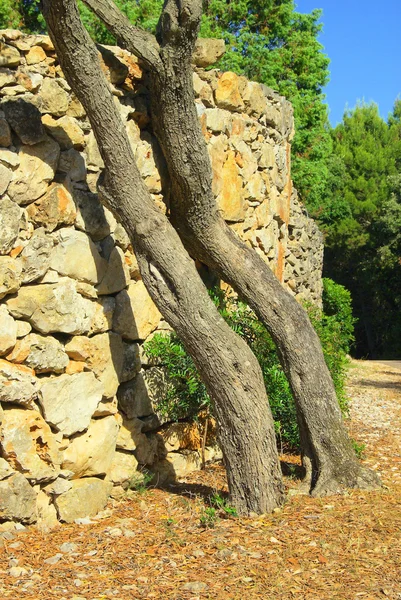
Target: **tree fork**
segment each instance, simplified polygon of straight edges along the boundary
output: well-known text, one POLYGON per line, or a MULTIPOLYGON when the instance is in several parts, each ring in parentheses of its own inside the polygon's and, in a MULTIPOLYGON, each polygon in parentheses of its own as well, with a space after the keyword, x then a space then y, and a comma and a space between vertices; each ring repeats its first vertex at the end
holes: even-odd
POLYGON ((219 439, 226 464, 231 500, 240 514, 270 512, 283 501, 282 481, 275 440, 273 421, 269 408, 261 371, 256 359, 244 341, 231 330, 218 313, 178 235, 168 220, 156 207, 140 175, 122 122, 107 83, 101 71, 96 49, 82 25, 75 0, 43 0, 43 10, 51 37, 67 80, 84 107, 92 126, 105 166, 102 179, 99 183, 99 193, 103 201, 114 213, 127 231, 136 253, 143 280, 151 296, 166 319, 177 332, 194 361, 214 402, 219 431, 219 439))

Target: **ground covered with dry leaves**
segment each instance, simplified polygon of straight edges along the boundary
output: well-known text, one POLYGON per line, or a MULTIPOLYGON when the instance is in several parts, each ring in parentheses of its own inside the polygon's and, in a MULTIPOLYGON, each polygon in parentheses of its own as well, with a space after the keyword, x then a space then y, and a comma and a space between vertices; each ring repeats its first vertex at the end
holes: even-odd
POLYGON ((43 534, 31 527, 0 539, 0 598, 11 600, 31 599, 88 600, 111 598, 118 600, 145 599, 247 599, 348 600, 401 599, 401 371, 379 363, 353 362, 349 377, 349 393, 352 400, 351 418, 348 424, 353 438, 366 445, 364 462, 381 473, 384 488, 375 492, 352 491, 347 495, 314 499, 293 494, 299 484, 297 457, 283 456, 286 484, 291 493, 283 508, 273 514, 256 519, 231 518, 222 513, 214 521, 206 498, 216 492, 223 497, 226 487, 223 469, 218 464, 196 474, 170 491, 154 490, 134 494, 132 498, 110 505, 101 517, 86 524, 63 525, 49 534, 43 534), (20 566, 23 574, 18 576, 20 566))

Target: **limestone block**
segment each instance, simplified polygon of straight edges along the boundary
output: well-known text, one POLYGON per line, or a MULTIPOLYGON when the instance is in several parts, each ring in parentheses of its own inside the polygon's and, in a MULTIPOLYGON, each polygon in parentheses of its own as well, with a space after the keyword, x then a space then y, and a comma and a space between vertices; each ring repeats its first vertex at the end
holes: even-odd
POLYGON ((75 336, 66 344, 65 349, 69 357, 74 360, 85 361, 88 366, 95 374, 98 379, 103 385, 103 394, 106 398, 110 398, 114 397, 117 391, 123 366, 124 356, 124 347, 121 336, 115 333, 110 332, 92 336, 89 338, 81 336, 75 336))
MULTIPOLYGON (((116 396, 110 399, 108 398, 103 398, 101 402, 98 405, 93 415, 94 418, 100 417, 104 417, 117 414, 118 410, 118 402, 116 396)), ((86 363, 79 363, 82 364, 86 363)), ((70 361, 73 362, 75 361, 70 361)))
POLYGON ((122 486, 126 489, 133 482, 140 482, 143 478, 143 474, 138 469, 138 462, 133 453, 131 453, 116 451, 114 455, 112 463, 108 472, 108 479, 116 486, 122 486))
POLYGON ((116 306, 113 321, 113 330, 123 336, 123 338, 135 341, 146 339, 150 333, 156 329, 161 317, 161 315, 153 301, 149 295, 142 280, 135 282, 131 282, 127 289, 120 292, 116 297, 116 306))
POLYGON ((55 236, 56 246, 52 254, 49 266, 61 275, 67 276, 77 280, 95 284, 102 280, 107 268, 107 262, 100 255, 94 243, 86 234, 71 228, 64 228, 59 230, 55 236))
POLYGON ((214 102, 213 93, 211 88, 206 82, 202 80, 195 71, 193 74, 193 83, 195 94, 201 99, 203 104, 207 107, 214 107, 214 102))
POLYGON ((255 82, 247 82, 244 90, 242 93, 242 97, 245 104, 247 113, 258 117, 266 112, 267 104, 266 97, 260 84, 255 82))
POLYGON ((17 326, 17 338, 22 338, 29 334, 31 332, 32 328, 30 324, 28 322, 24 321, 16 320, 17 326))
MULTIPOLYGON (((4 480, 8 477, 14 472, 11 466, 4 458, 0 458, 0 480, 4 480)), ((3 411, 1 414, 3 418, 3 411)), ((1 422, 2 418, 0 421, 1 422)))
POLYGON ((43 80, 43 76, 39 73, 29 70, 25 70, 20 69, 16 75, 17 82, 25 88, 29 92, 36 92, 39 88, 43 80))
POLYGON ((39 46, 32 46, 28 52, 25 56, 26 62, 29 65, 34 65, 39 63, 45 60, 47 56, 46 55, 45 51, 39 46))
POLYGON ((76 223, 77 228, 89 234, 91 238, 95 241, 101 240, 111 233, 111 223, 108 218, 107 211, 100 202, 97 194, 86 192, 79 190, 74 190, 74 200, 77 212, 76 223))
POLYGON ((158 484, 161 484, 174 481, 177 479, 183 478, 193 471, 201 470, 201 459, 200 452, 196 451, 187 451, 185 454, 176 452, 168 452, 167 457, 151 467, 151 471, 155 474, 154 482, 158 484))
POLYGON ((0 401, 8 403, 18 404, 30 408, 35 408, 34 401, 38 394, 38 381, 35 377, 34 371, 26 366, 13 364, 3 359, 0 359, 0 401))
POLYGON ((264 143, 261 147, 261 152, 259 157, 258 162, 259 167, 264 168, 272 168, 275 164, 275 160, 274 147, 268 143, 264 143))
POLYGON ((71 524, 75 519, 94 516, 99 512, 104 509, 106 505, 113 486, 112 482, 103 480, 93 477, 89 477, 72 481, 72 488, 64 494, 57 497, 54 502, 60 520, 71 524))
POLYGON ((258 170, 248 179, 244 191, 244 197, 250 200, 255 201, 261 202, 265 199, 266 195, 266 187, 265 182, 262 176, 258 170))
POLYGON ((71 98, 66 115, 74 117, 77 118, 81 118, 85 116, 85 111, 82 105, 79 100, 75 97, 73 93, 71 94, 71 98))
POLYGON ((86 139, 85 151, 87 164, 89 169, 99 170, 104 168, 104 163, 102 158, 94 135, 92 131, 91 131, 86 139))
POLYGON ((17 323, 9 314, 5 306, 0 304, 0 357, 6 354, 15 346, 17 339, 17 323))
POLYGON ((123 360, 123 365, 120 377, 120 382, 126 382, 134 378, 139 372, 141 368, 141 364, 140 349, 138 344, 128 344, 124 343, 123 360))
POLYGON ((52 237, 46 234, 44 228, 40 228, 35 230, 30 240, 23 250, 20 256, 20 261, 22 269, 22 282, 25 284, 30 283, 44 276, 49 269, 51 253, 54 245, 54 241, 52 237))
POLYGON ((18 363, 25 362, 26 365, 35 370, 36 373, 60 373, 64 372, 69 362, 68 356, 64 350, 63 345, 56 339, 50 336, 44 336, 32 333, 17 342, 12 353, 7 356, 7 360, 18 363))
POLYGON ((215 100, 218 107, 233 111, 240 111, 244 110, 245 106, 240 93, 240 78, 234 73, 230 72, 226 72, 218 79, 217 86, 215 93, 215 100))
POLYGON ((85 143, 85 139, 84 134, 77 120, 73 117, 65 115, 61 118, 55 119, 50 115, 47 114, 42 117, 42 122, 48 132, 60 145, 61 149, 66 150, 73 148, 82 148, 85 143))
POLYGON ((223 166, 222 175, 222 190, 217 199, 218 206, 222 213, 224 219, 231 222, 235 222, 242 221, 245 217, 245 207, 243 198, 242 181, 235 159, 235 153, 229 150, 226 161, 223 166))
POLYGON ((216 62, 225 54, 225 43, 223 39, 205 38, 198 38, 196 42, 194 52, 192 58, 192 62, 198 67, 207 67, 214 64, 216 62))
POLYGON ((5 86, 11 85, 16 83, 16 75, 15 70, 10 69, 3 67, 0 72, 0 88, 2 88, 5 86))
POLYGON ((41 380, 39 400, 45 418, 57 431, 61 431, 65 437, 69 437, 88 428, 92 416, 101 399, 103 392, 103 386, 96 378, 92 372, 84 372, 71 375, 63 375, 53 378, 41 380))
POLYGON ((115 298, 107 296, 97 300, 96 302, 93 302, 94 312, 90 322, 89 334, 102 333, 109 331, 112 327, 113 318, 115 307, 115 298))
POLYGON ((7 167, 12 169, 20 164, 20 158, 18 153, 14 151, 8 150, 4 148, 0 148, 0 163, 1 163, 7 167))
POLYGON ((19 51, 15 48, 7 44, 0 42, 0 67, 17 67, 20 63, 20 55, 19 51))
POLYGON ((8 123, 18 136, 23 144, 32 145, 44 141, 46 137, 45 132, 41 120, 41 115, 36 106, 22 98, 10 99, 2 103, 1 108, 4 112, 8 123))
POLYGON ((86 177, 86 170, 85 155, 72 148, 69 149, 61 152, 59 161, 58 170, 69 175, 71 181, 77 182, 84 181, 86 177))
POLYGON ((228 132, 231 126, 232 118, 231 114, 227 111, 220 108, 209 108, 205 110, 206 120, 206 127, 215 133, 228 132))
POLYGON ((117 447, 118 449, 132 452, 136 450, 139 445, 146 445, 147 438, 144 433, 142 433, 143 424, 141 420, 137 418, 129 419, 123 417, 123 421, 118 433, 117 442, 117 447))
POLYGON ((31 325, 41 333, 45 334, 55 332, 67 333, 77 335, 85 333, 91 329, 96 313, 96 308, 93 302, 83 297, 77 292, 75 281, 64 277, 58 283, 27 286, 20 288, 16 296, 6 301, 10 314, 16 318, 28 320, 31 325))
POLYGON ((166 395, 168 391, 173 391, 174 389, 164 369, 159 367, 152 367, 142 371, 132 380, 121 385, 118 391, 117 395, 119 403, 119 407, 129 419, 136 417, 146 417, 157 412, 157 421, 159 426, 168 420, 165 416, 156 410, 157 403, 160 398, 166 395))
POLYGON ((44 141, 32 146, 25 145, 21 147, 19 154, 20 164, 13 174, 13 178, 8 188, 8 194, 12 200, 22 205, 30 203, 37 199, 45 193, 48 187, 48 184, 54 177, 57 166, 60 150, 58 144, 53 140, 49 138, 44 141))
POLYGON ((65 114, 68 108, 69 102, 69 94, 59 85, 55 79, 45 78, 41 87, 39 95, 41 103, 41 113, 49 113, 55 116, 61 116, 65 114))
POLYGON ((0 200, 0 255, 4 254, 8 254, 17 238, 19 233, 20 223, 20 219, 22 211, 18 205, 6 197, 0 200))
POLYGON ((36 527, 43 533, 47 533, 59 526, 56 509, 54 505, 49 497, 44 491, 40 490, 37 496, 36 501, 36 517, 37 523, 36 527))
POLYGON ((33 484, 52 480, 58 477, 61 458, 55 439, 48 424, 44 420, 38 411, 26 410, 19 408, 8 408, 4 412, 1 435, 1 445, 3 457, 8 460, 15 470, 22 472, 33 484))
POLYGON ((107 295, 122 291, 130 282, 130 273, 128 265, 125 260, 124 252, 118 247, 114 247, 109 257, 107 269, 103 278, 96 288, 99 295, 107 295))
POLYGON ((51 232, 61 225, 70 225, 74 223, 76 216, 76 210, 74 201, 69 190, 64 185, 57 183, 53 183, 48 188, 46 193, 38 200, 29 206, 27 210, 29 217, 35 224, 43 227, 47 232, 51 232))
POLYGON ((9 256, 0 256, 0 299, 4 298, 7 295, 17 292, 21 285, 22 275, 22 269, 20 261, 9 256))
POLYGON ((8 169, 2 164, 0 162, 0 196, 1 196, 5 193, 12 178, 12 172, 8 169))
POLYGON ((12 142, 11 135, 11 131, 9 126, 7 122, 4 118, 0 118, 0 147, 4 148, 10 146, 12 142))
POLYGON ((16 521, 28 524, 32 523, 36 521, 36 492, 23 475, 19 473, 16 473, 0 482, 0 520, 12 521, 16 521))
POLYGON ((117 47, 105 46, 99 44, 97 47, 105 67, 107 67, 106 70, 111 82, 115 85, 119 85, 123 83, 128 75, 128 66, 123 63, 115 54, 121 50, 117 47))
POLYGON ((119 425, 114 415, 100 419, 92 420, 86 432, 73 438, 64 453, 62 467, 73 472, 73 479, 84 477, 106 474, 110 469, 114 456, 119 425))

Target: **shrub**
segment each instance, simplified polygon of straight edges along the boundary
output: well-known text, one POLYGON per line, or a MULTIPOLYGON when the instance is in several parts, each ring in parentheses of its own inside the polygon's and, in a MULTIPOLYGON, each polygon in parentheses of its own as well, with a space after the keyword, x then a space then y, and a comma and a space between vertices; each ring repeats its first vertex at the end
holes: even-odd
MULTIPOLYGON (((289 384, 280 364, 274 344, 270 335, 247 305, 235 298, 228 298, 222 290, 212 290, 211 295, 224 319, 250 346, 260 364, 275 424, 276 433, 279 441, 293 449, 299 449, 299 434, 297 424, 295 406, 289 384)), ((155 360, 165 368, 170 379, 173 384, 165 396, 158 399, 157 409, 172 420, 177 420, 190 417, 194 418, 201 408, 210 407, 210 399, 192 360, 185 350, 179 338, 174 334, 168 335, 156 334, 145 346, 145 352, 149 358, 155 360)), ((347 402, 344 387, 349 348, 353 338, 353 321, 349 291, 329 280, 325 280, 324 303, 330 314, 325 314, 317 306, 311 305, 306 306, 310 319, 321 341, 326 362, 331 373, 342 412, 347 412, 347 402)))

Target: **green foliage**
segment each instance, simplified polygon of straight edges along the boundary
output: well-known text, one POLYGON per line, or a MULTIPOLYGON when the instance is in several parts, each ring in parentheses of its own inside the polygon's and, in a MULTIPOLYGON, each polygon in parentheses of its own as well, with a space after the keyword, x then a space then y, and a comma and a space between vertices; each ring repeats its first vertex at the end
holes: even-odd
MULTIPOLYGON (((261 367, 268 396, 273 415, 277 437, 282 442, 296 449, 299 445, 299 436, 296 417, 296 411, 289 384, 281 367, 274 344, 269 334, 250 309, 243 303, 237 300, 227 298, 221 290, 213 290, 212 296, 221 314, 231 327, 235 331, 247 342, 256 356, 261 367)), ((145 346, 145 352, 149 358, 164 367, 172 384, 163 397, 159 398, 157 409, 173 420, 195 417, 201 408, 210 405, 210 399, 192 360, 175 334, 169 335, 156 334, 145 346)), ((326 315, 315 306, 308 306, 310 318, 321 340, 326 361, 331 372, 342 411, 347 408, 344 384, 349 346, 352 340, 352 330, 353 320, 350 304, 350 296, 347 290, 329 281, 325 281, 325 301, 329 314, 326 315)))
POLYGON ((141 472, 137 472, 132 475, 128 482, 128 489, 136 491, 140 494, 144 494, 147 492, 149 484, 150 484, 154 477, 154 474, 150 472, 145 469, 144 468, 141 472))
POLYGON ((7 28, 19 29, 27 33, 44 33, 46 26, 39 7, 39 0, 0 0, 0 29, 7 28))
POLYGON ((209 499, 211 506, 223 512, 226 516, 237 517, 238 515, 237 510, 227 502, 228 501, 217 492, 212 495, 209 499))
POLYGON ((364 457, 364 452, 366 448, 366 444, 357 442, 357 441, 353 439, 351 440, 353 448, 357 457, 362 460, 364 457))
POLYGON ((212 507, 207 507, 203 509, 202 510, 200 518, 200 524, 203 528, 207 529, 214 528, 216 525, 218 521, 218 517, 216 509, 212 507))

